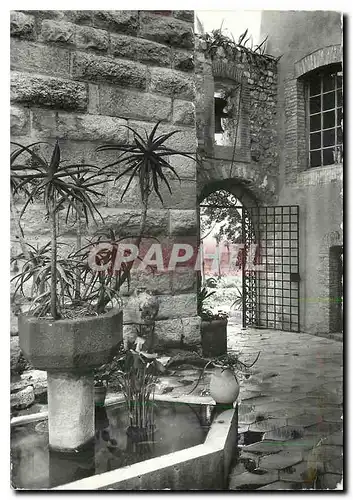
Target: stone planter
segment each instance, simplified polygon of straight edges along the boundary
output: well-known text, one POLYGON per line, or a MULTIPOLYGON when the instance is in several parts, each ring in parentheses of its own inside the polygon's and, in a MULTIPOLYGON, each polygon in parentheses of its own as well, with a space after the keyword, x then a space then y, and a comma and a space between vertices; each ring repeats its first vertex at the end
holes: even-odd
POLYGON ((111 360, 115 351, 122 339, 123 326, 123 310, 113 309, 107 313, 99 316, 82 317, 77 319, 63 319, 55 321, 23 315, 19 317, 19 329, 20 347, 24 355, 36 369, 47 370, 48 396, 49 434, 49 444, 52 450, 70 451, 79 449, 90 441, 94 436, 94 382, 93 369, 111 360))
POLYGON ((210 321, 202 320, 201 325, 201 331, 202 353, 204 357, 212 357, 210 358, 221 356, 227 353, 227 327, 228 319, 218 319, 210 321))
POLYGON ((210 394, 217 404, 231 404, 236 401, 239 394, 240 387, 233 370, 229 369, 225 369, 216 367, 214 371, 211 376, 210 385, 210 394))
POLYGON ((105 399, 107 392, 107 387, 105 386, 95 386, 94 389, 94 396, 95 406, 103 407, 105 403, 105 399))

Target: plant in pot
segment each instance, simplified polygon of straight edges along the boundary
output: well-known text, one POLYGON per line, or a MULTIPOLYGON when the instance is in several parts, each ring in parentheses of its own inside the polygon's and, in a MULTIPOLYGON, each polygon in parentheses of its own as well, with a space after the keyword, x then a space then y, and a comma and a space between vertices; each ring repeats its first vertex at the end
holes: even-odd
POLYGON ((209 292, 205 286, 198 292, 198 314, 201 318, 201 328, 202 352, 204 357, 213 357, 223 355, 227 352, 227 331, 228 315, 226 312, 219 310, 216 314, 205 306, 205 301, 217 292, 213 291, 209 292))
POLYGON ((108 380, 117 390, 122 391, 129 417, 129 425, 127 429, 128 437, 134 442, 146 441, 154 430, 154 396, 155 386, 159 375, 165 371, 163 364, 158 361, 156 353, 149 353, 143 349, 146 343, 144 338, 137 336, 134 342, 129 344, 126 350, 122 345, 119 352, 113 359, 113 360, 96 371, 97 383, 107 387, 108 380))
MULTIPOLYGON (((21 351, 34 367, 48 372, 49 443, 52 449, 71 451, 82 446, 94 436, 94 417, 87 409, 93 402, 93 369, 110 359, 113 351, 122 339, 122 308, 102 295, 100 284, 90 288, 90 302, 80 295, 80 288, 85 286, 81 263, 71 255, 62 256, 59 252, 60 243, 58 230, 63 219, 67 225, 71 217, 78 226, 83 219, 86 223, 100 215, 93 199, 102 195, 96 188, 108 180, 97 166, 85 164, 68 164, 61 160, 60 146, 56 140, 50 159, 46 159, 37 149, 42 143, 35 143, 28 146, 12 143, 17 148, 11 155, 11 187, 14 198, 21 194, 22 208, 19 214, 18 222, 32 201, 43 201, 46 217, 50 224, 51 236, 50 245, 40 252, 40 256, 26 252, 27 259, 21 271, 15 278, 17 282, 16 292, 26 293, 24 285, 32 280, 31 305, 27 313, 19 315, 19 337, 21 351), (105 306, 102 311, 102 300, 105 306)), ((21 243, 22 250, 27 247, 21 243)))
POLYGON ((239 394, 240 387, 239 382, 244 375, 246 379, 250 374, 250 369, 258 360, 260 352, 257 355, 254 361, 250 364, 248 364, 240 360, 240 354, 233 352, 231 352, 224 355, 212 358, 205 365, 195 386, 190 393, 192 393, 197 387, 206 370, 210 366, 214 368, 214 369, 211 375, 210 384, 210 394, 217 404, 232 405, 236 400, 239 394))
POLYGON ((109 364, 105 364, 95 370, 94 375, 94 398, 95 406, 103 407, 105 404, 105 400, 107 392, 109 382, 110 378, 110 374, 108 368, 109 364))

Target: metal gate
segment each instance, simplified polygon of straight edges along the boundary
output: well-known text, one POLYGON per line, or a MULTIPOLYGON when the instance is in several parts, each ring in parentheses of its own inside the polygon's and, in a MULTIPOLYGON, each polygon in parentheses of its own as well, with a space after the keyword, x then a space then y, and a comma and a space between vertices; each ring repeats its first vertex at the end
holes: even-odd
POLYGON ((300 312, 299 239, 299 206, 277 206, 275 207, 255 207, 244 209, 242 220, 242 234, 245 247, 242 269, 243 279, 243 326, 278 329, 287 331, 300 332, 299 316, 300 312))

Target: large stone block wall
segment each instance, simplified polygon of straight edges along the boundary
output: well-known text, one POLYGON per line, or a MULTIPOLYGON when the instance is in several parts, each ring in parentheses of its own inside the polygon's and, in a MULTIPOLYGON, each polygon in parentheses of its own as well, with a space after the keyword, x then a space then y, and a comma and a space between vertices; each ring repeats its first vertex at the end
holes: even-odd
POLYGON ((203 156, 203 164, 198 173, 198 187, 200 192, 204 185, 214 181, 231 179, 238 184, 246 186, 260 203, 269 204, 275 203, 277 189, 278 161, 276 120, 277 90, 277 64, 275 59, 254 53, 246 55, 243 51, 230 52, 222 47, 218 48, 216 54, 211 57, 203 40, 196 40, 196 86, 197 90, 196 105, 196 121, 200 152, 203 156), (233 80, 235 86, 241 83, 242 87, 240 99, 238 134, 235 150, 214 144, 214 92, 218 82, 233 80))
MULTIPOLYGON (((103 143, 116 143, 133 140, 133 134, 122 125, 149 132, 157 121, 161 120, 160 133, 181 130, 168 141, 169 146, 191 153, 196 152, 194 58, 193 11, 39 11, 17 11, 11 13, 11 139, 22 144, 30 144, 36 141, 47 141, 53 144, 58 137, 62 151, 62 158, 75 162, 105 165, 115 157, 110 153, 95 153, 95 148, 103 143)), ((174 271, 133 277, 131 290, 137 285, 145 285, 162 299, 156 331, 157 343, 194 344, 200 342, 199 321, 196 311, 196 282, 194 269, 183 267, 174 271)), ((171 159, 181 178, 180 182, 170 177, 173 196, 162 187, 163 206, 157 197, 152 197, 148 214, 148 234, 168 243, 187 236, 190 243, 196 244, 196 165, 194 161, 180 157, 171 159)), ((140 206, 137 182, 133 182, 128 194, 121 203, 122 187, 107 185, 103 188, 104 196, 96 202, 107 225, 135 235, 139 224, 140 206)), ((23 218, 23 227, 29 243, 42 244, 49 240, 49 229, 40 204, 32 204, 23 218)), ((62 224, 59 229, 66 242, 74 241, 74 231, 62 224)), ((17 252, 16 235, 12 232, 12 254, 17 252)), ((93 225, 85 230, 87 234, 96 229, 93 225)), ((131 327, 126 325, 127 336, 131 334, 131 327)))

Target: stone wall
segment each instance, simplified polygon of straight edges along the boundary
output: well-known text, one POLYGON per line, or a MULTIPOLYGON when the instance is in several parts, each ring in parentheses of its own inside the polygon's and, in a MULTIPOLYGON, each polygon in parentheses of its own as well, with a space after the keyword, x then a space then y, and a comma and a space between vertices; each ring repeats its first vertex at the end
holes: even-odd
POLYGON ((196 62, 196 119, 200 153, 203 157, 203 165, 198 171, 198 185, 199 193, 208 183, 223 180, 232 181, 247 188, 260 203, 274 204, 277 186, 278 164, 276 117, 277 91, 277 63, 273 58, 240 50, 231 50, 219 47, 213 56, 208 53, 206 41, 197 39, 196 62), (238 110, 239 118, 236 145, 216 146, 214 139, 215 124, 214 117, 214 93, 221 84, 240 89, 238 110))
MULTIPOLYGON (((109 153, 95 153, 95 148, 103 143, 114 143, 133 140, 132 133, 121 125, 127 125, 140 131, 151 130, 156 121, 161 120, 160 133, 181 130, 166 143, 185 152, 196 153, 196 141, 194 107, 194 57, 193 11, 17 11, 11 13, 11 140, 27 145, 39 140, 53 143, 58 137, 62 151, 62 158, 75 162, 105 165, 114 157, 109 153)), ((157 343, 194 344, 200 342, 199 319, 196 314, 196 283, 194 270, 185 267, 173 272, 156 273, 152 276, 133 276, 131 292, 136 284, 145 285, 161 298, 161 305, 156 329, 157 343)), ((196 243, 196 222, 196 165, 192 160, 179 157, 172 160, 182 181, 171 179, 172 196, 163 188, 164 205, 154 196, 148 212, 148 234, 170 243, 187 235, 190 243, 196 243)), ((130 190, 122 204, 120 198, 122 191, 120 185, 106 185, 103 197, 97 203, 106 223, 116 229, 127 227, 134 233, 138 227, 140 210, 137 182, 133 182, 130 190)), ((23 219, 24 234, 30 243, 42 244, 49 240, 49 229, 40 204, 32 204, 23 219)), ((74 232, 62 223, 59 234, 68 242, 73 241, 74 232)), ((13 255, 17 252, 16 234, 12 233, 13 255)), ((126 335, 132 335, 132 328, 125 325, 126 335)), ((86 229, 88 234, 96 228, 92 226, 86 229)))

